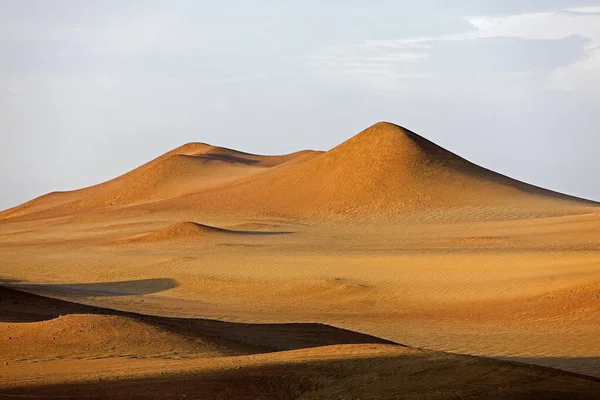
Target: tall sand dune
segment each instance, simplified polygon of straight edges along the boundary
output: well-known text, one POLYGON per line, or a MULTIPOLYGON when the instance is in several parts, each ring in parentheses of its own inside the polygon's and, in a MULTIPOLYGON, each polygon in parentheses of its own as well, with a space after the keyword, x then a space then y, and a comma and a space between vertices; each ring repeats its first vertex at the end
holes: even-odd
POLYGON ((291 168, 275 168, 265 173, 238 181, 218 192, 202 193, 190 196, 190 202, 181 204, 165 202, 165 207, 185 207, 191 204, 216 209, 215 204, 233 209, 244 209, 265 215, 287 215, 292 217, 366 216, 454 210, 472 210, 485 208, 499 210, 534 210, 592 206, 596 203, 536 187, 507 177, 478 166, 397 125, 381 121, 329 151, 291 168))

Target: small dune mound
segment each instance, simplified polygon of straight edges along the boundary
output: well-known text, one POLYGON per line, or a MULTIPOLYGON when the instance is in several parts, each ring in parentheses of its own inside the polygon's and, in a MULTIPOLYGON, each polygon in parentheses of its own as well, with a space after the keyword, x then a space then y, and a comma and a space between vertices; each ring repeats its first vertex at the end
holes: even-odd
POLYGON ((134 238, 130 239, 129 242, 148 243, 166 241, 189 240, 198 239, 223 235, 240 234, 241 232, 224 229, 187 221, 188 222, 180 222, 162 229, 134 238))

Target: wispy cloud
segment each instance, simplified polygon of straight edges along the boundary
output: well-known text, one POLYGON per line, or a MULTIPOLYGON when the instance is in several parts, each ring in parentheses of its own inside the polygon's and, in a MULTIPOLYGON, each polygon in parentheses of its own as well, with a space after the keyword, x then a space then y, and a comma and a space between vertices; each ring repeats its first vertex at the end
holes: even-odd
POLYGON ((332 77, 350 79, 382 89, 394 87, 400 82, 407 79, 417 79, 430 78, 432 74, 410 72, 404 67, 408 64, 415 63, 430 56, 426 53, 415 51, 422 48, 410 44, 405 47, 399 47, 394 43, 383 43, 381 46, 373 41, 365 41, 364 43, 353 46, 328 47, 320 50, 311 56, 311 66, 332 77), (389 45, 393 47, 394 51, 381 51, 389 45))
POLYGON ((575 36, 583 38, 587 41, 582 58, 567 66, 554 66, 547 83, 547 88, 570 90, 594 91, 600 93, 600 14, 600 7, 581 7, 564 9, 549 12, 529 13, 498 17, 494 16, 468 16, 464 18, 472 28, 468 31, 460 33, 421 37, 413 37, 384 40, 366 40, 351 46, 330 47, 322 49, 311 56, 311 65, 327 75, 341 77, 350 76, 358 82, 372 84, 377 87, 396 84, 403 79, 433 77, 431 73, 419 73, 419 66, 424 65, 435 48, 445 42, 472 41, 496 38, 526 40, 561 40, 575 36), (382 76, 388 77, 387 81, 382 80, 382 76))

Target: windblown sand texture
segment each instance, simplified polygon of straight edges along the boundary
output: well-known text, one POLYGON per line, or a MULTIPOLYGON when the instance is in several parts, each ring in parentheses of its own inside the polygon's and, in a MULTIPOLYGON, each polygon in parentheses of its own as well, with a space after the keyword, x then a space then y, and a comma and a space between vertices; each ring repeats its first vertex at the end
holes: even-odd
POLYGON ((405 129, 389 123, 378 123, 329 151, 305 151, 283 156, 259 156, 199 143, 183 145, 112 181, 75 191, 51 193, 0 213, 0 285, 0 313, 0 396, 97 396, 101 398, 262 398, 476 398, 598 398, 600 372, 600 209, 597 203, 538 188, 483 169, 405 129))

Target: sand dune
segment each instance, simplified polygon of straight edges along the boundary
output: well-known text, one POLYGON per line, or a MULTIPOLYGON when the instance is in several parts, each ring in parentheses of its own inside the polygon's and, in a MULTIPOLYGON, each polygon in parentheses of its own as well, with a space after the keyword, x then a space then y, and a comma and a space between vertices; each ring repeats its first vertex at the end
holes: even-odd
POLYGON ((440 212, 452 210, 468 215, 468 210, 486 209, 488 213, 523 215, 549 215, 568 212, 565 208, 582 213, 597 203, 557 193, 520 182, 477 166, 414 133, 394 124, 382 122, 368 128, 347 141, 325 153, 306 151, 283 156, 259 156, 198 143, 184 145, 118 178, 99 185, 73 192, 47 195, 0 214, 0 218, 12 218, 25 215, 34 218, 67 215, 118 207, 127 207, 155 203, 151 210, 188 210, 193 207, 215 213, 232 212, 262 217, 368 217, 440 212))
POLYGON ((396 125, 382 122, 374 125, 347 141, 325 153, 313 157, 303 163, 285 168, 275 168, 224 187, 220 191, 204 192, 162 203, 159 209, 178 209, 192 206, 206 208, 216 212, 220 209, 264 216, 370 218, 377 216, 385 216, 454 211, 468 215, 468 210, 485 210, 498 216, 502 211, 508 215, 554 214, 565 208, 582 212, 595 203, 543 189, 514 180, 475 165, 413 133, 396 125))
POLYGON ((45 195, 24 204, 0 213, 0 218, 8 218, 31 214, 39 219, 118 206, 126 206, 166 199, 215 187, 287 162, 309 158, 315 152, 304 151, 282 156, 261 156, 209 145, 202 143, 187 143, 121 176, 107 182, 86 188, 69 192, 56 192, 45 195))

